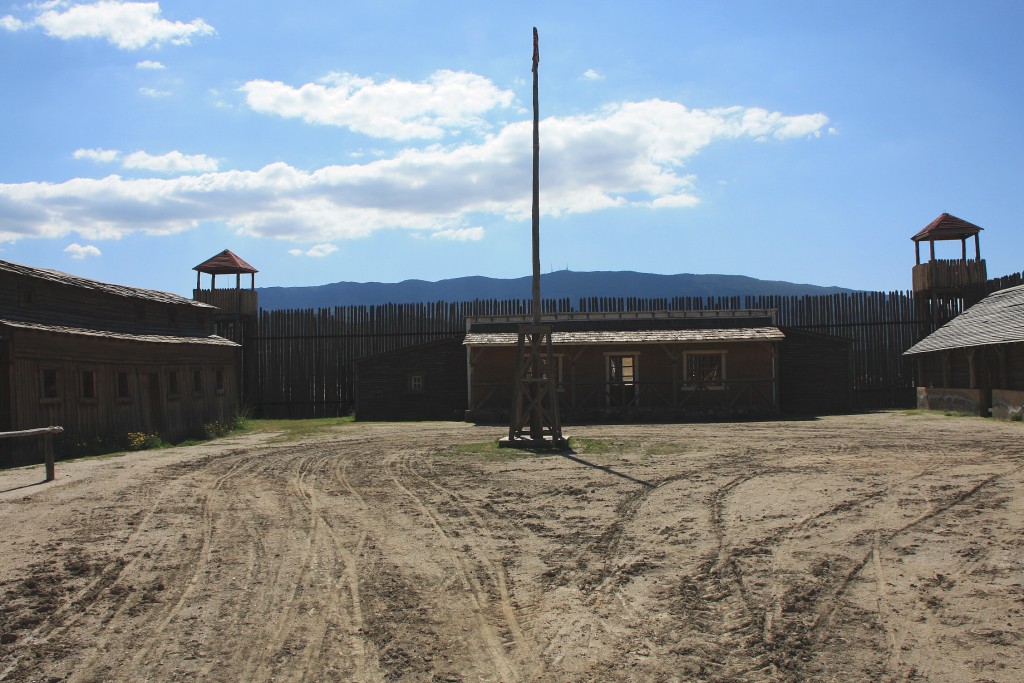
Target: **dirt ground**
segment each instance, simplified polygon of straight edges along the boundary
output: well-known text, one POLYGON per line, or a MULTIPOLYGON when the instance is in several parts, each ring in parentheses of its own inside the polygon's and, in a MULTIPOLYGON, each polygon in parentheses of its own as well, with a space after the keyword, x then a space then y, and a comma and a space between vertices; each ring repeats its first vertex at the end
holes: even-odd
POLYGON ((0 681, 916 681, 1024 681, 1024 424, 988 420, 885 413, 792 422, 570 427, 576 453, 539 455, 492 448, 502 429, 454 423, 350 424, 299 442, 278 442, 273 435, 247 435, 190 447, 57 464, 58 481, 42 485, 42 467, 0 472, 0 681))

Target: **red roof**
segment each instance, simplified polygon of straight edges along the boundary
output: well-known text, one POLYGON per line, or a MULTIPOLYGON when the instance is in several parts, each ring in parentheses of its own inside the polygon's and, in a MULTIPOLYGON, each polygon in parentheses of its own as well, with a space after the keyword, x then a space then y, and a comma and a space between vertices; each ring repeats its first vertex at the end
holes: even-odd
POLYGON ((914 242, 962 239, 969 236, 977 235, 983 228, 947 213, 942 214, 911 238, 914 242))
POLYGON ((255 273, 259 271, 229 250, 227 248, 221 252, 193 268, 201 273, 216 274, 230 274, 255 273))

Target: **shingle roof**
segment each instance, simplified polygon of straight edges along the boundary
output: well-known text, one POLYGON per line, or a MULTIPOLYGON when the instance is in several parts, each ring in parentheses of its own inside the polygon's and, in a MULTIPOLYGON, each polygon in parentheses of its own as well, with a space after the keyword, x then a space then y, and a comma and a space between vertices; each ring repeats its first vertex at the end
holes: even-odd
POLYGON ((1007 343, 1024 342, 1024 284, 994 292, 907 350, 904 355, 908 355, 961 348, 1007 343))
POLYGON ((260 272, 228 249, 224 249, 223 251, 214 256, 193 268, 193 269, 202 273, 213 274, 238 274, 243 273, 247 274, 260 272))
POLYGON ((73 327, 0 319, 0 326, 39 332, 78 336, 95 337, 125 341, 149 343, 203 345, 232 346, 241 346, 234 342, 216 335, 197 337, 144 334, 133 334, 73 327))
MULTIPOLYGON (((552 345, 589 345, 614 343, 639 344, 648 344, 690 342, 778 341, 785 337, 778 327, 754 327, 750 328, 612 331, 552 332, 552 345)), ((505 332, 485 333, 469 332, 464 342, 465 346, 515 346, 518 342, 518 334, 505 332)))
POLYGON ((945 240, 960 239, 978 234, 983 228, 947 213, 943 213, 911 238, 915 242, 930 240, 945 240))
POLYGON ((125 286, 97 281, 53 270, 27 266, 11 262, 0 260, 0 271, 80 288, 114 295, 163 303, 172 304, 187 305, 204 308, 215 308, 210 305, 165 292, 125 286))

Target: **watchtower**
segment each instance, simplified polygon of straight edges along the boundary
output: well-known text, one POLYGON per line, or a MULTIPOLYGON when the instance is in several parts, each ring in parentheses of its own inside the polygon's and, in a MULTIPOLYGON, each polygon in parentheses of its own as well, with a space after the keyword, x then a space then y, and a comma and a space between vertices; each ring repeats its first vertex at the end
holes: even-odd
POLYGON ((943 213, 911 238, 915 242, 916 264, 913 269, 913 289, 919 320, 931 321, 933 328, 945 323, 984 296, 984 290, 987 279, 986 263, 980 256, 979 234, 983 228, 947 213, 943 213), (959 240, 961 244, 961 259, 936 259, 935 242, 959 240), (921 242, 927 242, 929 246, 929 261, 921 263, 921 242), (968 258, 967 240, 973 237, 975 254, 973 259, 968 258))
POLYGON ((246 331, 254 325, 258 309, 258 298, 255 289, 255 274, 259 271, 229 250, 226 249, 193 268, 197 273, 197 283, 193 296, 194 300, 215 306, 219 309, 215 315, 217 334, 243 345, 247 336, 246 331), (234 288, 217 290, 216 285, 216 276, 234 274, 236 279, 234 288), (211 275, 210 288, 205 290, 201 288, 201 278, 203 273, 211 275), (251 276, 250 289, 243 289, 241 285, 241 277, 244 273, 251 276))

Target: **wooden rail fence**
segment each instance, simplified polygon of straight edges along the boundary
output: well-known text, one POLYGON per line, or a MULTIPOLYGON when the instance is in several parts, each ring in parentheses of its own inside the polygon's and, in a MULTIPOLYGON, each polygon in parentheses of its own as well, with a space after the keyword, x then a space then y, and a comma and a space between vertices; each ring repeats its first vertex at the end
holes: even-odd
POLYGON ((64 429, 58 426, 47 427, 25 430, 5 432, 0 432, 0 439, 41 436, 43 444, 43 457, 45 468, 45 481, 48 482, 55 480, 55 464, 53 438, 55 434, 63 433, 64 429))
MULTIPOLYGON (((355 363, 360 358, 465 333, 466 317, 482 315, 529 315, 532 303, 527 300, 477 300, 454 303, 396 304, 296 310, 260 311, 252 334, 245 341, 244 380, 247 402, 258 416, 287 418, 341 416, 353 410, 355 363)), ((908 292, 860 292, 815 296, 673 297, 659 298, 584 298, 574 303, 568 299, 543 300, 543 312, 620 312, 654 310, 685 311, 690 310, 777 309, 779 325, 852 339, 853 384, 851 388, 855 406, 864 409, 911 406, 914 399, 912 365, 901 354, 934 329, 934 320, 946 320, 961 312, 964 303, 954 298, 930 303, 941 308, 941 317, 922 307, 922 301, 908 292)), ((1021 273, 990 281, 966 298, 968 305, 991 291, 1023 283, 1021 273)))

